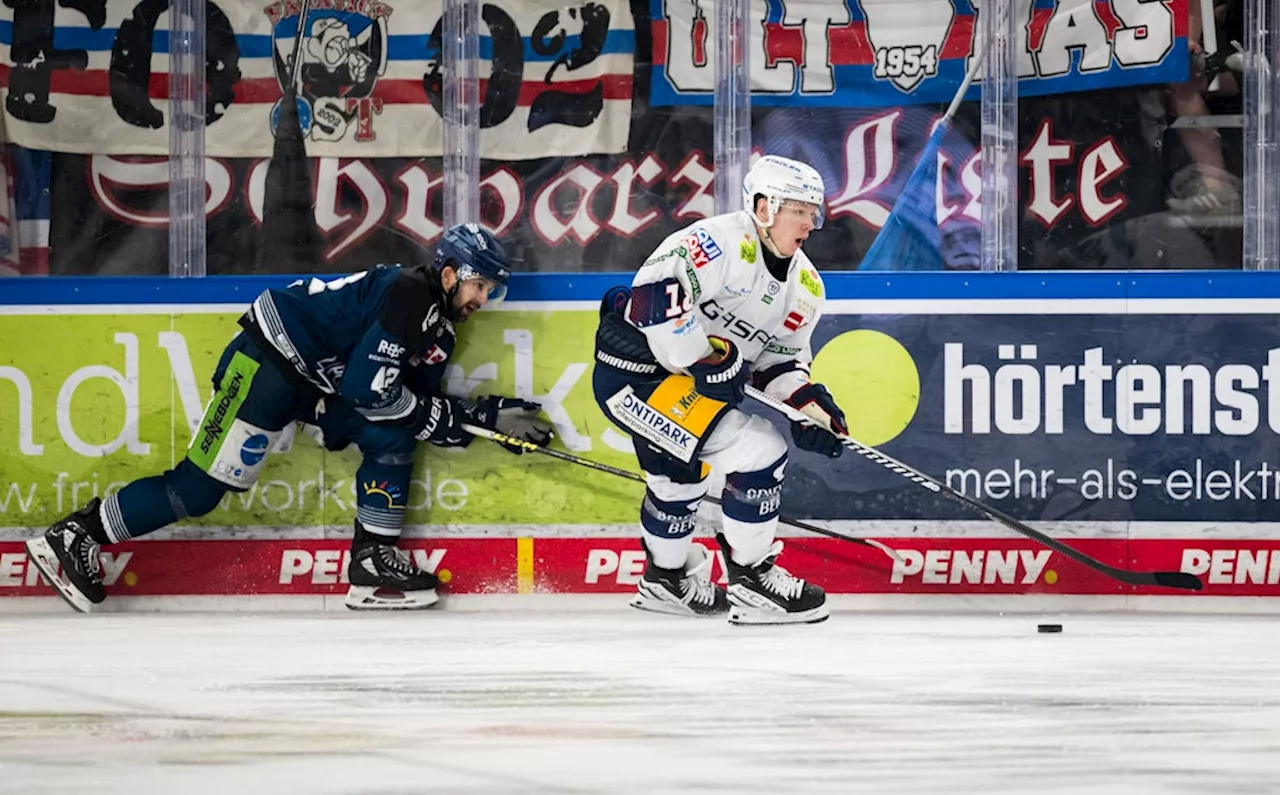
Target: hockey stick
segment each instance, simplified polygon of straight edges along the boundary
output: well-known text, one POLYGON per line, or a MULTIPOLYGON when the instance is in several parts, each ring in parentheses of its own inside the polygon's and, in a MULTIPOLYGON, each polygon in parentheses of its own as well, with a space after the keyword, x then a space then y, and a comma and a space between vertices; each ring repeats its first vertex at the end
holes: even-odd
MULTIPOLYGON (((499 432, 464 423, 461 428, 466 432, 501 444, 515 446, 527 451, 541 453, 552 457, 639 483, 646 483, 644 477, 639 474, 508 436, 499 432)), ((895 550, 874 539, 863 539, 840 534, 797 520, 779 517, 781 523, 820 535, 874 548, 882 552, 896 562, 900 563, 904 560, 895 550)), ((723 501, 708 494, 704 499, 712 504, 721 505, 723 501)))
POLYGON ((893 204, 892 210, 858 264, 858 270, 934 270, 944 268, 939 241, 932 239, 937 226, 934 192, 938 177, 937 168, 938 152, 969 89, 986 59, 989 48, 984 41, 975 37, 977 47, 957 91, 942 117, 935 123, 893 204))
MULTIPOLYGON (((937 480, 871 447, 842 434, 838 434, 841 444, 866 458, 935 493, 977 510, 988 518, 1044 545, 1088 567, 1127 584, 1149 586, 1153 585, 1196 591, 1203 589, 1202 581, 1194 575, 1179 571, 1133 572, 1110 566, 1026 525, 1002 512, 951 488, 937 480)), ((800 411, 748 385, 747 395, 793 420, 810 425, 820 424, 800 411)))
POLYGON ((306 32, 306 25, 309 8, 309 0, 302 0, 298 14, 298 27, 292 49, 292 58, 289 65, 290 71, 290 84, 297 89, 301 74, 301 48, 306 32))

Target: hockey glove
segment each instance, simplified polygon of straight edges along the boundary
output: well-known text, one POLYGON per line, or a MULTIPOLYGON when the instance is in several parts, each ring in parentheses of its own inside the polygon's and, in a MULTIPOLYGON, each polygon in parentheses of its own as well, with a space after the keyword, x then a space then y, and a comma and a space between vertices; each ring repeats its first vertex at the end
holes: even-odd
POLYGON ((842 455, 844 447, 836 434, 847 435, 848 431, 844 415, 826 388, 820 384, 809 383, 799 388, 784 402, 812 418, 814 425, 792 420, 791 427, 793 440, 798 448, 834 458, 842 455))
POLYGON ((423 416, 422 424, 414 435, 418 440, 431 443, 442 447, 466 447, 473 437, 463 431, 460 426, 465 419, 464 413, 455 409, 455 402, 447 397, 437 396, 425 396, 419 398, 423 416))
POLYGON ((689 366, 688 371, 694 378, 697 391, 708 398, 726 403, 730 408, 735 407, 743 401, 749 376, 748 370, 739 350, 731 341, 716 337, 709 337, 714 353, 689 366))
MULTIPOLYGON (((491 396, 477 401, 474 417, 475 424, 490 430, 496 431, 510 437, 541 446, 548 444, 554 436, 553 427, 549 422, 538 418, 541 408, 540 404, 515 398, 491 396)), ((503 444, 506 449, 516 454, 525 452, 519 446, 503 444)))

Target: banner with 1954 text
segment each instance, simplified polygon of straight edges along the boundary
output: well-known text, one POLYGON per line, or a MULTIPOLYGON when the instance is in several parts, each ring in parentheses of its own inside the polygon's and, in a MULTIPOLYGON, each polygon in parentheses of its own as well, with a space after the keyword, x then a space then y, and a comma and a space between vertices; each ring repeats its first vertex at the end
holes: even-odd
MULTIPOLYGON (((852 108, 951 102, 979 48, 978 3, 968 0, 777 0, 751 3, 750 51, 752 103, 760 105, 820 106, 852 108)), ((1189 67, 1187 0, 1081 0, 1077 2, 1018 0, 1016 52, 1020 95, 1031 96, 1187 80, 1189 67)), ((650 0, 654 40, 652 105, 711 104, 715 85, 716 13, 711 0, 650 0)), ((977 81, 968 96, 977 99, 977 81)))

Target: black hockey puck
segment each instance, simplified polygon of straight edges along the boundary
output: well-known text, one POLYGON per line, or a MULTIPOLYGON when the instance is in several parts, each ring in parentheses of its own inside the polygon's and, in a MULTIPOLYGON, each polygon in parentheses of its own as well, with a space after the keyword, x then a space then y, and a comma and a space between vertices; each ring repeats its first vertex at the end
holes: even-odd
POLYGON ((1037 628, 1039 633, 1045 634, 1060 633, 1064 630, 1062 624, 1039 624, 1037 628))

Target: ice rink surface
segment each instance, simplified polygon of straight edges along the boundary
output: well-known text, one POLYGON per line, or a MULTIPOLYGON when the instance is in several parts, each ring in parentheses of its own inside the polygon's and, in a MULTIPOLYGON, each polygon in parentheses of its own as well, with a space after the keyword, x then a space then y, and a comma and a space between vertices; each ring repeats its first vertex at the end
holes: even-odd
POLYGON ((728 792, 933 793, 1263 793, 1280 792, 1280 637, 1273 617, 1118 614, 989 615, 881 614, 838 605, 825 625, 761 628, 640 613, 618 596, 543 600, 536 609, 447 610, 412 614, 0 614, 0 793, 233 793, 728 792), (1042 619, 1064 623, 1061 635, 1036 634, 1042 619))

